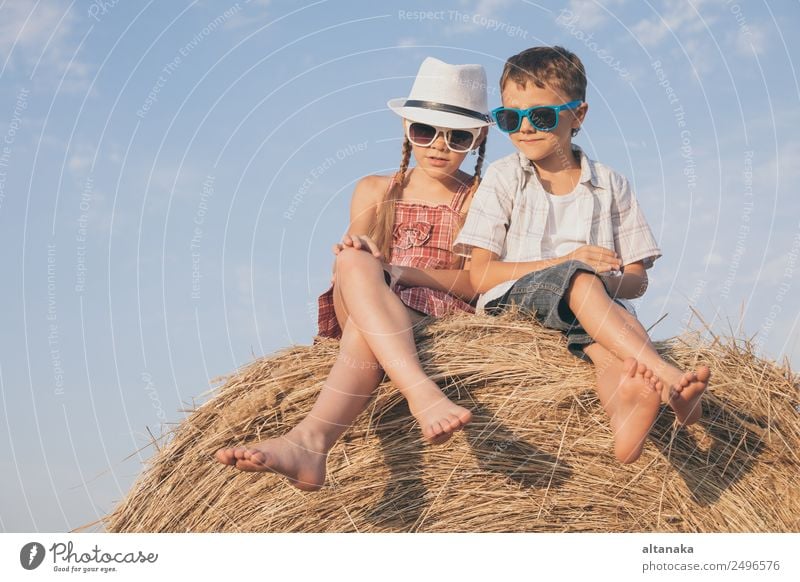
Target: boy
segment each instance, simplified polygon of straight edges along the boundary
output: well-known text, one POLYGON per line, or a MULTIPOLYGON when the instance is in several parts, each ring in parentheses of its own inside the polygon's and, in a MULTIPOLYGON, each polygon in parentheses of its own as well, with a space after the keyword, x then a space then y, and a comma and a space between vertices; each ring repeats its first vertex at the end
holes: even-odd
POLYGON ((585 68, 576 55, 560 47, 534 47, 507 60, 500 83, 503 106, 491 112, 499 128, 508 134, 519 151, 490 165, 476 194, 463 228, 453 245, 455 252, 471 258, 470 280, 481 296, 477 307, 493 314, 514 303, 526 311, 535 311, 539 321, 566 334, 570 352, 596 365, 598 397, 610 418, 617 460, 626 464, 638 459, 662 401, 671 406, 681 424, 692 424, 701 418, 700 401, 711 374, 706 365, 685 373, 661 358, 625 300, 642 296, 648 284, 646 271, 661 254, 625 177, 588 157, 570 141, 576 135, 587 113, 585 68))

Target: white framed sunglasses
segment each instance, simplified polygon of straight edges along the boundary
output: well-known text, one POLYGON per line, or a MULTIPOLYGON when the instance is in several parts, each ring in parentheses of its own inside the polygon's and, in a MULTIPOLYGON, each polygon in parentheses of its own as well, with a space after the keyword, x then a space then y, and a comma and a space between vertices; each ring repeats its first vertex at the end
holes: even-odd
POLYGON ((445 143, 450 150, 456 153, 464 153, 474 149, 476 141, 478 140, 482 128, 459 129, 448 128, 417 122, 405 121, 406 138, 414 145, 422 147, 430 147, 439 135, 443 135, 445 143))

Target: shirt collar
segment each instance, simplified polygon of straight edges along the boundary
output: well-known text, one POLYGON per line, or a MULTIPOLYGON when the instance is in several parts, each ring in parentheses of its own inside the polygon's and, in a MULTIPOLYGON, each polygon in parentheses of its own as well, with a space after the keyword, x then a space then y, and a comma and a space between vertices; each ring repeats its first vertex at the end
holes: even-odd
MULTIPOLYGON (((572 143, 572 150, 578 153, 580 161, 581 173, 579 180, 580 183, 590 182, 595 187, 600 187, 600 182, 598 178, 594 162, 583 151, 578 145, 572 143)), ((525 157, 523 153, 518 151, 519 162, 524 170, 535 175, 534 168, 532 162, 525 157)))

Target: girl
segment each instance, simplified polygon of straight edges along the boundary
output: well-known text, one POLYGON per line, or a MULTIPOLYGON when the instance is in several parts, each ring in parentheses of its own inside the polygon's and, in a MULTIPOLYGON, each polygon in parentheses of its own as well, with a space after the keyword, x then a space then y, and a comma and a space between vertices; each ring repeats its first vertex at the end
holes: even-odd
POLYGON ((287 434, 244 447, 222 448, 216 454, 217 461, 247 471, 273 471, 285 475, 294 486, 304 490, 318 490, 324 483, 327 452, 363 410, 386 373, 405 398, 427 441, 439 445, 471 420, 471 412, 449 400, 421 368, 411 326, 427 315, 438 317, 450 311, 475 312, 471 304, 476 296, 462 261, 450 250, 480 179, 489 117, 487 103, 485 70, 479 65, 450 65, 430 57, 423 62, 408 98, 391 100, 387 105, 403 118, 405 136, 400 169, 393 177, 369 176, 357 183, 351 203, 351 224, 341 243, 335 245, 334 285, 319 298, 319 335, 341 339, 339 355, 309 415, 287 434), (477 162, 472 176, 459 169, 468 153, 477 153, 477 162), (417 166, 408 170, 412 152, 417 166))

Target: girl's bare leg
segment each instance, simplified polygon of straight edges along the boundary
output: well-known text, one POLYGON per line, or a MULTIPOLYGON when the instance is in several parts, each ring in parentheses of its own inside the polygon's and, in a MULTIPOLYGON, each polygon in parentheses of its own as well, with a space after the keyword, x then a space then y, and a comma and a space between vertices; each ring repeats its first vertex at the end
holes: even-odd
POLYGON ((594 343, 583 349, 595 365, 597 376, 597 392, 601 403, 609 416, 614 439, 616 458, 622 463, 632 463, 639 458, 646 438, 658 413, 660 400, 661 382, 646 365, 631 357, 621 361, 598 343, 594 343))
POLYGON ((408 310, 394 292, 385 284, 382 264, 370 254, 359 250, 348 248, 339 253, 337 260, 335 294, 348 313, 348 325, 356 326, 377 360, 408 402, 410 410, 419 423, 424 437, 434 443, 442 443, 471 420, 471 413, 466 409, 450 401, 430 378, 424 372, 419 361, 408 310))
MULTIPOLYGON (((384 372, 358 327, 350 321, 350 315, 337 285, 334 289, 334 306, 343 334, 337 359, 309 415, 288 433, 277 439, 269 439, 249 446, 224 448, 216 452, 218 462, 247 471, 272 471, 285 475, 298 489, 317 490, 324 484, 327 453, 363 410, 383 377, 384 372)), ((421 315, 407 308, 402 303, 409 325, 423 319, 421 315)), ((445 440, 451 433, 445 432, 431 439, 436 443, 445 440)), ((452 405, 440 391, 442 398, 452 405)), ((406 328, 411 333, 411 325, 406 328)))
POLYGON ((603 284, 596 275, 586 272, 577 272, 573 279, 565 299, 582 326, 596 342, 620 359, 634 358, 653 371, 662 382, 663 387, 661 398, 675 411, 678 421, 683 424, 691 424, 699 420, 701 413, 700 399, 707 387, 710 376, 709 368, 701 365, 694 371, 684 372, 664 361, 658 354, 641 324, 624 309, 613 301, 607 293, 603 284))
POLYGON ((298 488, 306 490, 318 490, 325 482, 325 462, 330 449, 364 409, 383 376, 383 372, 357 328, 352 325, 344 325, 340 347, 340 352, 311 411, 300 423, 283 436, 244 447, 221 449, 216 455, 219 461, 246 471, 273 471, 283 474, 298 488))

